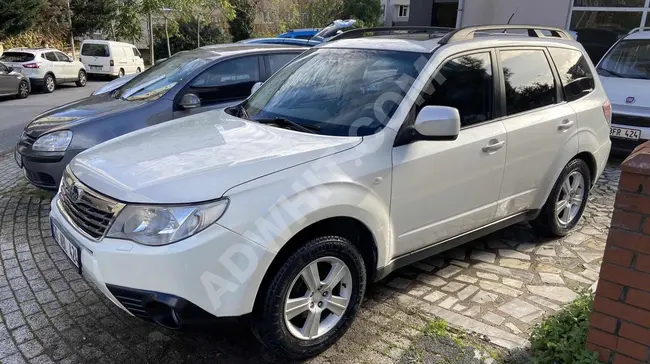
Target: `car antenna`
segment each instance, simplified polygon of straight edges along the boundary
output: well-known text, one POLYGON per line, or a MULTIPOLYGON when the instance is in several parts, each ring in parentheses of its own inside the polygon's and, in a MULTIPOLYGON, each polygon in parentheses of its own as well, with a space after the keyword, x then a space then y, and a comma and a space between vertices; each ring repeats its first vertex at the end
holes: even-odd
MULTIPOLYGON (((518 10, 518 8, 516 8, 514 12, 513 12, 509 18, 508 23, 507 21, 507 25, 511 25, 510 24, 513 18, 518 10)), ((504 28, 503 33, 506 33, 506 29, 505 30, 504 28)))

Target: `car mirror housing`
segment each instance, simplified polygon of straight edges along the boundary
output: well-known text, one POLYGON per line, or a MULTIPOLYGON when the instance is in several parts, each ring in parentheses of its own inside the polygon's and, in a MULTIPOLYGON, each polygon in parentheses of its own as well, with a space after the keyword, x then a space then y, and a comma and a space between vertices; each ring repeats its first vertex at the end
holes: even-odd
POLYGON ((455 108, 443 106, 426 106, 421 110, 417 116, 413 127, 417 133, 416 139, 425 140, 456 140, 459 134, 461 122, 459 111, 455 108))
POLYGON ((251 96, 254 93, 261 87, 263 83, 262 82, 258 82, 254 84, 251 90, 251 96))
POLYGON ((201 102, 199 98, 196 94, 190 93, 186 93, 188 94, 183 95, 179 103, 179 106, 184 109, 190 109, 197 108, 201 106, 201 102))

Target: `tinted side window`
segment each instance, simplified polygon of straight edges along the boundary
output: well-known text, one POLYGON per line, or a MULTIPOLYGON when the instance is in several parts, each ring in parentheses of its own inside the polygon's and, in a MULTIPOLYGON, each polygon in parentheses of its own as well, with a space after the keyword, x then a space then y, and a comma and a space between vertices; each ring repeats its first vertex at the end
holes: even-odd
POLYGON ((594 79, 589 64, 581 52, 575 50, 555 48, 550 48, 550 52, 558 71, 565 91, 567 101, 574 101, 590 93, 595 88, 594 79))
POLYGON ((8 72, 8 69, 4 64, 0 63, 0 72, 8 72))
POLYGON ((45 58, 50 61, 55 61, 53 62, 59 61, 54 53, 55 52, 48 52, 46 53, 45 54, 45 58))
POLYGON ((227 60, 219 63, 211 67, 193 80, 190 85, 191 91, 200 97, 202 103, 206 103, 224 101, 234 99, 242 99, 249 96, 253 85, 260 80, 258 56, 227 60))
POLYGON ((270 66, 270 70, 271 74, 275 73, 276 72, 286 64, 292 60, 297 57, 297 54, 274 54, 268 56, 270 66))
POLYGON ((425 99, 425 103, 420 106, 434 105, 454 107, 459 110, 461 118, 461 126, 465 127, 493 119, 493 76, 491 58, 489 52, 463 56, 451 60, 445 63, 433 80, 433 93, 425 99))
POLYGON ((507 116, 554 104, 557 102, 557 94, 554 77, 545 54, 542 50, 519 50, 505 51, 501 50, 500 55, 502 62, 505 83, 507 116))
POLYGON ((57 52, 55 53, 59 61, 68 62, 70 61, 70 58, 66 55, 60 52, 57 52))

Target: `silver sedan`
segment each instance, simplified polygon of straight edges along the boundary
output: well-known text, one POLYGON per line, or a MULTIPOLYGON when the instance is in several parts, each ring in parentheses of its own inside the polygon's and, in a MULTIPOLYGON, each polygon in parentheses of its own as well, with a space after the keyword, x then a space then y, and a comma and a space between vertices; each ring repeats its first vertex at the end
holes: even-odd
POLYGON ((31 85, 28 78, 20 73, 14 71, 13 68, 9 67, 0 62, 0 96, 16 96, 19 98, 27 98, 31 90, 31 85))

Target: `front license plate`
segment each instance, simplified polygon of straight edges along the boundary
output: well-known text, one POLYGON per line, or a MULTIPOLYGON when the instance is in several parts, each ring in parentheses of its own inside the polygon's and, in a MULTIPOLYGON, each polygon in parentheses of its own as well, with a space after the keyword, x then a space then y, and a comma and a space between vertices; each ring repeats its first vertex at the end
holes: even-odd
POLYGON ((640 130, 634 129, 630 129, 618 127, 610 127, 610 136, 616 138, 632 140, 637 140, 640 138, 641 132, 640 130))
POLYGON ((61 230, 56 225, 52 219, 51 221, 52 231, 54 239, 72 262, 75 267, 77 268, 79 273, 81 274, 81 250, 78 246, 65 236, 61 230))

